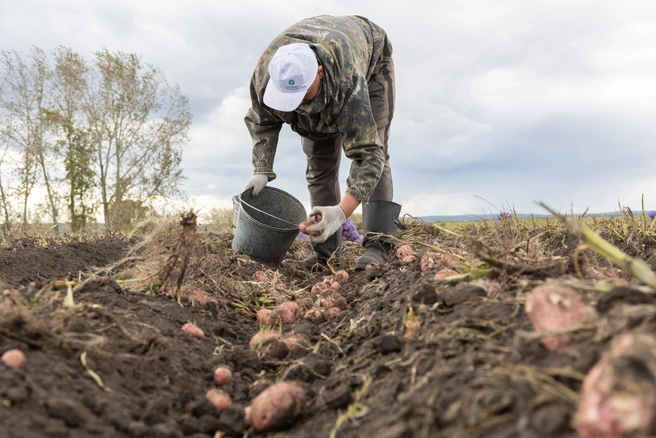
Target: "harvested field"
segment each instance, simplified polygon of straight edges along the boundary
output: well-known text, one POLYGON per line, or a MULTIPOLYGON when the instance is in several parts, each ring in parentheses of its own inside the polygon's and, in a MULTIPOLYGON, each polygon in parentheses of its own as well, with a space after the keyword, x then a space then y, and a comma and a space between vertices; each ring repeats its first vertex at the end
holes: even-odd
MULTIPOLYGON (((330 264, 334 271, 308 272, 263 264, 231 251, 231 235, 195 231, 195 216, 189 214, 147 227, 139 238, 100 237, 86 240, 18 240, 0 250, 0 279, 4 283, 0 306, 0 354, 15 348, 25 353, 26 363, 17 369, 0 363, 0 436, 15 438, 38 437, 380 437, 576 437, 585 432, 576 416, 584 378, 620 334, 636 332, 656 334, 656 297, 652 288, 597 254, 555 219, 540 222, 508 220, 445 227, 406 218, 397 242, 406 252, 391 254, 387 265, 355 273, 351 268, 362 247, 348 244, 330 264), (261 432, 245 424, 245 409, 268 387, 280 381, 293 382, 304 391, 304 405, 296 412, 296 403, 286 410, 279 426, 261 432), (527 298, 538 286, 568 287, 591 316, 584 320, 575 316, 555 328, 535 328, 534 311, 551 308, 546 304, 527 306, 527 298), (231 406, 221 413, 205 396, 216 385, 213 372, 221 365, 231 370, 230 382, 220 388, 231 397, 231 406), (261 325, 255 317, 259 309, 272 309, 288 300, 295 303, 292 311, 261 325), (267 328, 281 333, 275 339, 249 344, 254 336, 267 328), (180 329, 191 322, 203 331, 202 339, 180 329), (318 282, 336 285, 321 293, 314 287, 318 282), (349 274, 347 280, 328 277, 343 269, 349 274), (544 341, 546 331, 559 336, 555 342, 544 341), (281 341, 298 334, 296 345, 281 341)), ((592 229, 627 254, 656 269, 654 233, 641 216, 626 215, 609 219, 581 219, 592 229)), ((656 401, 654 364, 623 369, 637 387, 648 388, 640 400, 656 401)), ((556 299, 547 293, 547 301, 560 310, 576 308, 566 294, 556 299)), ((308 241, 295 241, 289 255, 298 259, 310 253, 308 241)), ((644 406, 650 429, 654 404, 644 406)), ((637 436, 648 436, 652 431, 638 428, 637 436)), ((613 390, 630 388, 615 380, 613 390)))

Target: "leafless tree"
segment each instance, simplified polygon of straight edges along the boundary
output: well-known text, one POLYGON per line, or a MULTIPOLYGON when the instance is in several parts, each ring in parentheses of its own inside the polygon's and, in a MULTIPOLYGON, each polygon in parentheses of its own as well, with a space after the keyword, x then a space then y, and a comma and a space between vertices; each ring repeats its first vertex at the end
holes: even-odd
POLYGON ((177 86, 170 87, 160 69, 148 64, 143 64, 137 55, 103 50, 96 52, 95 66, 84 103, 84 109, 91 132, 91 143, 93 147, 105 223, 109 227, 113 226, 113 221, 123 217, 122 207, 142 203, 156 196, 167 196, 179 193, 179 184, 183 178, 180 166, 181 156, 181 144, 187 141, 191 118, 188 108, 188 101, 177 86))

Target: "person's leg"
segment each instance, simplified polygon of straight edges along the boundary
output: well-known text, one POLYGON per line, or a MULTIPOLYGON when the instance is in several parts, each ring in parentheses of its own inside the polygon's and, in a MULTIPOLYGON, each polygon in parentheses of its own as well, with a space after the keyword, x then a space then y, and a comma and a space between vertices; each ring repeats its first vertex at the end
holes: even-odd
POLYGON ((390 133, 391 123, 394 115, 396 94, 395 89, 394 65, 392 60, 387 69, 380 72, 372 78, 369 83, 369 93, 371 106, 378 129, 377 132, 384 148, 385 159, 384 168, 378 184, 368 201, 375 201, 379 200, 392 201, 393 197, 393 186, 392 175, 389 160, 388 144, 390 133))
MULTIPOLYGON (((324 139, 314 140, 301 136, 302 147, 307 159, 306 178, 310 195, 311 207, 320 206, 330 206, 339 204, 341 197, 339 178, 339 168, 341 157, 341 134, 324 139)), ((340 247, 342 236, 342 229, 340 228, 323 243, 313 243, 314 254, 308 258, 297 262, 306 269, 311 269, 317 265, 326 265, 326 261, 340 247)), ((286 263, 293 263, 291 260, 286 263)))
POLYGON ((363 241, 364 250, 363 255, 356 260, 355 269, 360 270, 365 269, 368 264, 385 262, 393 244, 387 239, 378 235, 383 234, 397 236, 397 221, 401 206, 393 202, 393 183, 389 160, 388 143, 395 106, 395 93, 394 66, 392 61, 387 69, 382 71, 373 77, 369 84, 369 89, 371 105, 378 128, 378 135, 384 147, 385 159, 384 169, 378 184, 367 202, 362 204, 364 236, 363 241))
POLYGON ((311 207, 320 206, 328 206, 337 205, 341 199, 341 194, 339 180, 339 168, 341 157, 341 135, 337 135, 320 140, 312 140, 305 137, 301 137, 301 143, 307 160, 306 179, 310 196, 311 207))

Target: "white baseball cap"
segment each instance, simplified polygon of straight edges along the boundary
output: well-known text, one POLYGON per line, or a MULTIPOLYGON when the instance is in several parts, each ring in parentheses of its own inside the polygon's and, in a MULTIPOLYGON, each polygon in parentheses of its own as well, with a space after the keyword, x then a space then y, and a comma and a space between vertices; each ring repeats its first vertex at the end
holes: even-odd
POLYGON ((302 43, 294 43, 287 45, 281 46, 272 58, 268 66, 270 77, 263 98, 264 103, 271 108, 281 111, 292 111, 299 107, 307 91, 317 76, 318 62, 315 54, 308 44, 302 43))

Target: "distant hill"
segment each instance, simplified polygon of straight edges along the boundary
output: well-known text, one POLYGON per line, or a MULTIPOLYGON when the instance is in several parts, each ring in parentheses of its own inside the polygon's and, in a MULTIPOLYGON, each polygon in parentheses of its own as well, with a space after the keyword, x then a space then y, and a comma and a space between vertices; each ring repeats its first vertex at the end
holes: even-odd
MULTIPOLYGON (((498 215, 488 214, 466 214, 462 215, 438 215, 422 216, 417 218, 427 222, 475 222, 485 220, 490 220, 495 221, 498 219, 498 215)), ((519 213, 515 215, 520 219, 529 219, 532 217, 536 219, 545 219, 553 216, 549 214, 521 214, 519 213)), ((619 216, 619 213, 615 212, 608 212, 604 213, 586 213, 586 216, 595 217, 610 217, 619 216)))

